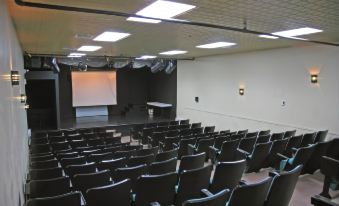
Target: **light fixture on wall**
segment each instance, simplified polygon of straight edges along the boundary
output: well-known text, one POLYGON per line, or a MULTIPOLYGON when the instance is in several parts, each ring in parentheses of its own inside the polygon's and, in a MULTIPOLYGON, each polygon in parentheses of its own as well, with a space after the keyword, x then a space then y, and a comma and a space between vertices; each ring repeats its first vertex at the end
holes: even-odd
POLYGON ((25 103, 24 107, 27 111, 29 109, 29 105, 26 103, 25 103))
POLYGON ((311 83, 315 84, 318 83, 318 75, 316 74, 312 74, 311 77, 311 83))
POLYGON ((27 97, 25 94, 21 94, 20 99, 21 104, 22 103, 26 103, 27 97))
POLYGON ((17 71, 11 71, 11 81, 12 85, 19 85, 20 77, 19 72, 17 71))
POLYGON ((243 96, 244 94, 244 88, 239 88, 239 95, 243 96))

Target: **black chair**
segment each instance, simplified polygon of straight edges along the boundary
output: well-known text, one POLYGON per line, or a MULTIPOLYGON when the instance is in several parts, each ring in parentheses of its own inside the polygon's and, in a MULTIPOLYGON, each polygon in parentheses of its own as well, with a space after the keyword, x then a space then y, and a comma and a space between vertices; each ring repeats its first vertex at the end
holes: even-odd
POLYGON ((87 162, 96 162, 96 163, 106 160, 112 160, 114 155, 113 153, 109 152, 105 153, 95 154, 90 154, 87 158, 87 162))
POLYGON ((49 179, 58 178, 63 176, 63 172, 61 167, 54 167, 56 168, 40 169, 33 169, 29 170, 29 179, 32 180, 38 180, 49 179))
POLYGON ((76 165, 70 165, 65 168, 65 172, 68 176, 72 177, 76 174, 81 174, 94 173, 96 171, 96 167, 95 163, 88 163, 90 164, 76 165))
POLYGON ((88 189, 86 193, 86 202, 88 206, 111 206, 113 202, 115 205, 122 206, 130 206, 131 204, 131 198, 130 194, 131 188, 131 180, 127 179, 124 180, 110 185, 88 189))
POLYGON ((158 153, 156 156, 155 161, 158 162, 168 160, 174 158, 175 158, 177 159, 178 155, 178 149, 174 149, 170 150, 158 153))
POLYGON ((316 170, 320 169, 322 158, 322 156, 326 156, 326 154, 327 150, 331 143, 331 141, 323 142, 320 141, 320 142, 315 143, 315 146, 314 151, 309 159, 306 163, 303 168, 302 174, 306 174, 305 173, 309 174, 313 174, 316 170))
POLYGON ((205 127, 204 128, 203 134, 204 133, 210 133, 214 132, 215 128, 215 126, 207 126, 205 127))
POLYGON ((189 119, 185 119, 187 120, 180 120, 180 125, 188 125, 189 123, 189 119))
POLYGON ((296 132, 296 130, 289 130, 291 131, 287 131, 284 133, 284 137, 282 138, 289 138, 295 136, 296 132))
POLYGON ((250 132, 246 133, 245 138, 256 137, 258 136, 259 132, 257 131, 255 132, 250 132))
POLYGON ((152 147, 150 148, 137 150, 135 156, 144 156, 152 154, 155 156, 158 154, 159 150, 159 146, 154 146, 156 147, 152 147))
POLYGON ((183 206, 225 206, 229 194, 229 190, 227 189, 226 189, 214 194, 213 194, 209 192, 205 192, 207 190, 203 190, 204 192, 202 193, 206 194, 207 197, 200 198, 198 199, 194 199, 188 200, 183 203, 183 206))
POLYGON ((120 146, 108 146, 102 149, 103 154, 104 153, 109 152, 114 154, 115 152, 120 150, 121 151, 122 150, 122 146, 118 145, 120 146))
POLYGON ((145 164, 148 165, 150 165, 153 161, 154 163, 155 157, 153 154, 148 154, 150 155, 140 156, 133 156, 127 161, 127 165, 128 167, 132 167, 145 164))
POLYGON ((227 205, 228 206, 263 206, 264 203, 268 194, 269 189, 272 181, 272 177, 269 177, 265 179, 258 183, 246 185, 242 185, 234 190, 227 205))
POLYGON ((201 128, 201 124, 202 126, 201 122, 199 123, 192 123, 191 126, 192 130, 194 128, 201 128))
POLYGON ((227 189, 231 190, 231 191, 238 186, 244 172, 245 172, 246 166, 247 165, 246 160, 238 160, 240 161, 226 162, 220 162, 216 164, 216 167, 212 181, 210 186, 209 189, 212 193, 216 193, 222 190, 227 189))
POLYGON ((136 183, 138 178, 142 175, 146 174, 147 172, 147 166, 145 165, 141 165, 134 167, 130 167, 120 168, 116 169, 113 176, 112 177, 115 182, 117 181, 121 181, 125 179, 131 179, 132 191, 135 191, 136 183))
POLYGON ((167 137, 161 142, 159 142, 160 147, 162 151, 172 150, 172 149, 176 148, 179 143, 180 139, 182 138, 178 136, 174 137, 167 137))
POLYGON ((285 133, 283 132, 279 133, 273 133, 270 138, 270 141, 280 140, 283 139, 285 133))
POLYGON ((220 150, 222 146, 222 145, 224 142, 229 140, 230 136, 228 135, 222 135, 217 137, 216 136, 213 147, 218 150, 220 150))
POLYGON ((159 142, 161 142, 165 139, 167 132, 163 131, 159 132, 153 132, 148 138, 148 143, 154 147, 157 146, 159 146, 159 142))
POLYGON ((299 146, 298 145, 299 149, 301 147, 305 147, 311 145, 309 144, 313 144, 316 136, 316 135, 315 131, 314 133, 307 133, 303 135, 302 140, 299 146))
POLYGON ((315 143, 320 142, 324 142, 328 133, 328 130, 324 130, 322 131, 318 131, 317 133, 314 141, 315 143))
POLYGON ((175 203, 176 206, 177 206, 181 205, 184 201, 195 198, 199 198, 200 197, 200 193, 202 189, 208 189, 212 169, 212 165, 207 165, 207 166, 196 169, 188 170, 184 170, 180 175, 175 203))
POLYGON ((68 158, 62 158, 60 161, 60 163, 63 168, 65 168, 70 165, 81 165, 86 164, 86 160, 85 156, 78 156, 80 157, 68 158))
POLYGON ((60 177, 58 178, 49 179, 41 180, 33 180, 29 182, 29 197, 32 198, 37 198, 55 196, 64 194, 70 192, 70 181, 68 177, 60 177))
POLYGON ((175 137, 179 135, 180 133, 180 131, 176 129, 171 130, 167 131, 166 136, 167 137, 175 137))
POLYGON ((82 196, 80 192, 71 192, 73 193, 69 193, 57 196, 52 197, 40 198, 31 199, 26 202, 26 206, 62 206, 60 205, 69 206, 81 206, 81 202, 82 196))
POLYGON ((30 162, 34 162, 39 161, 37 162, 43 161, 54 160, 55 158, 56 157, 52 154, 47 154, 49 155, 44 155, 40 156, 30 157, 30 162))
MULTIPOLYGON (((82 192, 82 194, 86 194, 86 191, 91 188, 99 187, 111 184, 110 178, 110 174, 108 170, 105 170, 97 172, 84 174, 76 174, 72 179, 72 184, 74 189, 82 192)), ((86 195, 85 198, 87 199, 86 195)))
POLYGON ((258 136, 256 143, 258 144, 259 143, 265 143, 270 141, 270 135, 262 135, 258 136))
POLYGON ((136 152, 136 150, 134 149, 132 150, 128 150, 116 151, 113 156, 114 159, 123 158, 129 159, 131 156, 135 156, 136 152))
POLYGON ((268 155, 266 160, 265 167, 271 167, 275 168, 276 166, 279 162, 279 158, 277 154, 279 153, 282 154, 284 153, 286 146, 288 142, 288 139, 279 139, 281 140, 277 140, 273 141, 271 149, 268 155))
POLYGON ((247 173, 254 172, 259 172, 260 169, 264 167, 265 167, 265 162, 268 155, 272 146, 272 142, 266 142, 268 143, 264 143, 256 144, 254 151, 253 150, 252 154, 246 153, 247 157, 246 159, 248 163, 248 166, 246 171, 247 173))
POLYGON ((30 164, 30 168, 33 169, 42 169, 53 168, 58 167, 58 161, 55 159, 51 159, 53 160, 39 161, 31 162, 30 164))
POLYGON ((79 156, 79 153, 77 152, 71 152, 67 153, 59 153, 56 155, 58 160, 60 161, 62 158, 74 158, 79 156))
POLYGON ((71 140, 70 143, 71 147, 74 148, 80 147, 84 147, 88 146, 87 143, 87 141, 83 140, 71 140))
POLYGON ((170 159, 158 162, 154 162, 150 165, 148 170, 150 175, 158 175, 172 172, 176 172, 177 160, 177 158, 174 158, 170 159))
POLYGON ((237 149, 239 145, 240 141, 239 139, 237 140, 233 140, 224 142, 221 148, 221 150, 215 149, 217 148, 211 147, 209 149, 209 156, 211 159, 211 160, 213 163, 218 162, 222 162, 235 161, 239 159, 238 157, 241 157, 240 154, 237 149))
POLYGON ((167 173, 169 174, 157 175, 148 175, 146 176, 142 175, 137 181, 135 193, 135 206, 149 206, 153 202, 157 202, 163 205, 172 205, 174 201, 175 193, 175 187, 177 180, 177 173, 167 173))
POLYGON ((299 165, 304 165, 309 159, 314 151, 315 145, 311 145, 309 146, 296 149, 294 154, 292 157, 288 157, 278 153, 278 155, 281 159, 280 164, 278 169, 281 171, 286 170, 284 171, 288 171, 294 168, 299 165))
POLYGON ((265 202, 264 206, 288 206, 292 196, 300 174, 302 170, 302 165, 300 165, 290 171, 281 173, 270 173, 274 175, 272 184, 269 191, 267 199, 265 202))
POLYGON ((50 145, 51 144, 61 142, 66 142, 67 141, 67 137, 65 136, 50 136, 52 137, 48 137, 50 145))
POLYGON ((206 153, 202 153, 198 154, 185 156, 182 157, 180 163, 178 172, 180 175, 182 171, 186 170, 190 170, 200 168, 204 166, 205 159, 206 155, 206 153))
POLYGON ((284 155, 289 156, 291 156, 292 155, 294 150, 293 148, 298 148, 301 143, 302 139, 302 135, 300 135, 296 136, 290 137, 285 149, 284 155))
MULTIPOLYGON (((208 154, 210 145, 211 146, 213 146, 214 142, 214 138, 210 138, 206 139, 205 138, 198 140, 196 144, 195 145, 189 144, 188 147, 188 154, 191 155, 199 153, 204 153, 208 154)), ((208 159, 208 155, 206 155, 206 162, 208 159)))
POLYGON ((239 149, 246 151, 246 152, 251 154, 254 148, 255 142, 256 144, 256 140, 257 138, 255 137, 251 137, 249 138, 245 138, 241 139, 239 145, 239 149))
POLYGON ((260 132, 259 130, 258 136, 270 135, 271 130, 261 130, 260 132))
POLYGON ((246 135, 248 133, 248 129, 244 129, 246 130, 239 130, 238 129, 237 134, 241 134, 246 135))
POLYGON ((169 124, 171 126, 175 125, 179 125, 179 122, 181 121, 170 121, 169 124))
POLYGON ((126 158, 118 158, 120 159, 106 160, 102 161, 98 163, 97 162, 97 167, 99 171, 104 170, 109 170, 111 173, 112 176, 117 168, 121 168, 125 167, 127 162, 126 158))
POLYGON ((178 146, 177 145, 178 151, 178 156, 179 160, 182 156, 188 155, 188 145, 191 144, 195 144, 196 139, 194 138, 189 138, 185 139, 181 139, 178 146))
POLYGON ((51 143, 50 145, 52 149, 54 152, 57 151, 66 150, 71 149, 71 148, 70 144, 66 141, 64 142, 59 142, 51 143))

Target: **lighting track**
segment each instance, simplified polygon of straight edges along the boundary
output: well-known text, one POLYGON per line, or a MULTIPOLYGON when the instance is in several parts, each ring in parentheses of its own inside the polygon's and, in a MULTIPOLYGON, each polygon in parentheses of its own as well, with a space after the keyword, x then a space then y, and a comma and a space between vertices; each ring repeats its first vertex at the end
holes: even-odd
POLYGON ((239 28, 213 24, 198 22, 187 21, 171 19, 162 19, 150 17, 141 16, 139 15, 126 13, 122 12, 103 10, 85 8, 68 6, 48 4, 31 2, 27 2, 22 0, 15 0, 15 3, 20 6, 31 7, 36 8, 56 10, 64 11, 68 11, 84 13, 97 14, 115 16, 124 17, 128 18, 129 17, 135 17, 153 20, 160 20, 167 23, 187 25, 218 29, 229 31, 233 31, 243 33, 257 35, 266 35, 297 41, 307 42, 311 43, 334 46, 339 46, 339 44, 337 43, 328 42, 311 40, 305 40, 293 39, 276 35, 269 33, 252 30, 249 30, 245 28, 239 28))

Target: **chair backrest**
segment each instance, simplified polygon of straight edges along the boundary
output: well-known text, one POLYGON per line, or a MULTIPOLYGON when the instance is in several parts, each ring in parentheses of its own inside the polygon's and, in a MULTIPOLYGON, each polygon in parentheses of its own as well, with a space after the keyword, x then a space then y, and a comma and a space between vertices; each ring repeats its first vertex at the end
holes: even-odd
POLYGON ((265 201, 272 181, 272 177, 269 177, 265 179, 258 183, 243 185, 235 189, 232 194, 228 203, 228 206, 263 206, 265 201))
POLYGON ((175 137, 167 137, 163 140, 162 144, 163 142, 162 149, 163 151, 170 150, 172 150, 175 146, 174 147, 173 143, 177 145, 178 145, 181 138, 182 137, 177 136, 175 137))
POLYGON ((51 143, 50 145, 53 151, 67 150, 71 148, 70 144, 68 143, 70 142, 65 141, 63 142, 59 142, 51 143))
POLYGON ((171 121, 170 120, 169 125, 179 125, 179 121, 171 121))
POLYGON ((279 174, 274 177, 273 180, 267 199, 265 206, 288 206, 294 191, 299 176, 302 170, 302 165, 299 165, 290 171, 279 174))
POLYGON ((77 152, 70 152, 66 153, 58 153, 57 155, 57 159, 60 160, 63 158, 74 158, 79 156, 79 153, 77 152))
POLYGON ((150 165, 148 170, 150 175, 158 175, 172 172, 176 172, 177 160, 177 158, 174 158, 170 159, 158 162, 154 162, 150 165))
POLYGON ((313 144, 316 136, 316 135, 315 131, 314 133, 308 133, 304 134, 300 145, 298 146, 301 147, 305 147, 311 144, 313 144))
POLYGON ((260 132, 259 130, 258 136, 266 135, 270 135, 271 130, 261 130, 260 132))
POLYGON ((83 174, 92 173, 96 171, 96 167, 95 163, 88 163, 90 164, 76 165, 70 165, 65 168, 65 172, 68 176, 72 177, 76 174, 83 174))
POLYGON ((117 151, 115 152, 113 158, 114 156, 114 159, 122 158, 123 157, 127 159, 131 158, 130 157, 135 155, 136 154, 136 150, 134 149, 132 150, 127 150, 117 151))
POLYGON ((163 141, 165 139, 167 132, 163 131, 159 132, 153 132, 151 136, 152 140, 151 142, 153 146, 158 146, 160 141, 163 141))
POLYGON ((86 193, 86 202, 88 206, 110 206, 113 202, 115 205, 124 206, 130 206, 131 204, 130 192, 131 190, 131 180, 127 179, 124 180, 110 185, 88 189, 86 193))
POLYGON ((288 139, 280 139, 272 142, 272 146, 269 154, 266 160, 265 166, 275 167, 278 162, 279 162, 279 157, 278 159, 277 153, 283 154, 285 150, 286 146, 288 142, 288 139))
POLYGON ((30 168, 33 169, 42 169, 53 168, 58 167, 58 161, 55 159, 51 159, 53 160, 39 161, 31 162, 30 168))
POLYGON ((113 177, 112 177, 114 181, 121 181, 125 179, 130 179, 131 181, 132 189, 134 192, 135 188, 137 179, 142 175, 146 174, 147 172, 147 166, 145 165, 138 165, 140 166, 132 167, 119 168, 115 170, 113 177))
POLYGON ((262 135, 258 136, 256 144, 257 142, 257 144, 260 143, 264 143, 269 142, 270 138, 270 135, 262 135))
POLYGON ((62 158, 60 161, 61 166, 64 168, 65 168, 70 165, 79 165, 86 164, 86 157, 84 156, 77 156, 79 157, 67 158, 62 158))
POLYGON ((298 147, 301 143, 302 139, 302 135, 300 135, 296 136, 290 137, 288 142, 286 146, 285 152, 284 154, 288 156, 291 156, 293 152, 293 148, 298 148, 298 147))
POLYGON ((52 154, 47 154, 49 155, 44 155, 40 156, 30 157, 30 161, 32 162, 41 161, 46 161, 55 159, 55 156, 52 154))
POLYGON ((72 184, 75 190, 78 190, 82 192, 82 194, 86 194, 86 192, 88 189, 102 186, 108 185, 111 183, 110 180, 110 174, 108 170, 105 170, 97 172, 84 174, 76 174, 72 179, 72 184))
POLYGON ((328 133, 328 130, 324 130, 322 131, 318 131, 315 138, 314 142, 317 143, 317 142, 321 142, 325 141, 326 137, 328 133))
POLYGON ((289 130, 291 131, 287 131, 284 133, 284 137, 282 138, 287 138, 295 136, 296 132, 296 130, 289 130))
POLYGON ((187 120, 180 120, 180 125, 185 125, 189 124, 189 119, 185 119, 187 120))
POLYGON ((231 134, 230 136, 230 140, 239 140, 246 137, 244 136, 247 134, 243 133, 241 134, 231 134))
POLYGON ((114 173, 117 168, 122 168, 126 166, 126 162, 127 162, 126 158, 118 158, 120 159, 106 160, 102 161, 97 164, 98 171, 99 170, 110 170, 111 174, 115 174, 114 173))
POLYGON ((29 182, 30 196, 32 198, 39 198, 44 197, 55 196, 67 193, 71 191, 70 188, 70 181, 68 177, 59 177, 57 178, 41 180, 33 180, 29 182))
POLYGON ((149 206, 153 202, 157 202, 163 205, 172 205, 174 201, 175 193, 175 187, 177 180, 177 173, 167 173, 169 174, 157 175, 151 175, 141 176, 137 181, 136 189, 135 194, 135 206, 149 206))
POLYGON ((246 130, 239 130, 238 129, 237 134, 242 134, 246 135, 248 133, 248 129, 244 129, 246 130))
POLYGON ((193 123, 191 124, 191 128, 200 128, 202 124, 201 125, 201 121, 200 123, 193 123))
POLYGON ((214 132, 215 128, 215 126, 208 126, 204 127, 204 132, 202 133, 209 133, 214 132))
POLYGON ((234 161, 236 156, 236 152, 240 142, 240 139, 236 139, 238 140, 233 140, 224 142, 221 148, 221 152, 220 153, 217 157, 217 161, 221 162, 234 161))
POLYGON ((178 155, 180 159, 181 157, 188 154, 188 144, 194 144, 196 140, 195 138, 188 138, 186 139, 181 139, 179 143, 179 146, 178 155))
POLYGON ((339 145, 339 138, 335 138, 331 140, 327 150, 326 152, 326 156, 327 156, 334 159, 339 159, 339 149, 338 151, 339 145))
POLYGON ((222 145, 225 141, 229 140, 230 136, 228 135, 222 135, 215 138, 214 146, 213 147, 219 150, 221 149, 222 145))
POLYGON ((144 149, 138 150, 135 155, 136 156, 144 156, 152 154, 155 156, 158 154, 159 150, 159 146, 153 146, 155 147, 144 149))
POLYGON ((253 172, 258 172, 261 168, 265 167, 265 161, 270 151, 272 144, 272 142, 266 142, 268 143, 264 143, 256 144, 256 145, 253 152, 250 156, 250 157, 247 170, 246 172, 248 173, 253 172))
POLYGON ((207 165, 207 166, 196 169, 188 170, 183 171, 180 175, 177 193, 176 201, 176 205, 181 205, 184 201, 195 198, 199 198, 201 193, 202 188, 203 189, 208 189, 212 169, 212 165, 207 165))
POLYGON ((285 133, 283 132, 279 132, 281 133, 273 133, 271 136, 270 141, 280 140, 283 139, 285 133))
POLYGON ((59 206, 63 205, 72 206, 81 206, 81 201, 82 197, 80 192, 71 192, 73 193, 69 193, 57 196, 42 198, 37 198, 31 199, 27 201, 25 206, 59 206))
POLYGON ((258 131, 254 132, 250 132, 246 133, 246 136, 244 137, 248 138, 253 137, 257 137, 259 133, 258 131))
POLYGON ((33 169, 29 171, 29 176, 30 180, 36 180, 51 179, 61 177, 63 176, 62 168, 60 167, 54 167, 56 168, 40 169, 33 169))
POLYGON ((109 152, 105 152, 107 153, 94 154, 90 154, 87 158, 87 161, 90 162, 96 162, 96 163, 100 162, 104 160, 112 160, 113 158, 113 153, 109 152))
POLYGON ((251 137, 249 138, 245 138, 241 139, 239 145, 239 149, 241 149, 251 154, 254 148, 255 142, 256 144, 256 139, 258 138, 254 137, 251 137))
POLYGON ((157 154, 155 160, 157 162, 168 160, 173 158, 177 158, 178 156, 178 149, 174 149, 166 151, 165 151, 157 154))
POLYGON ((181 160, 178 172, 179 174, 184 170, 190 170, 200 168, 204 166, 205 159, 206 155, 206 153, 199 153, 199 154, 184 156, 181 159, 181 160))
POLYGON ((183 203, 183 206, 225 206, 229 194, 229 190, 227 189, 225 189, 213 195, 206 197, 195 199, 188 200, 183 203))
POLYGON ((305 174, 305 173, 312 174, 317 170, 320 169, 322 159, 323 158, 321 157, 326 155, 326 152, 331 142, 332 141, 328 141, 326 142, 319 142, 315 143, 315 147, 313 152, 309 159, 304 166, 303 169, 302 173, 305 174))
POLYGON ((70 144, 72 148, 80 147, 84 147, 88 146, 87 143, 87 141, 83 140, 72 140, 71 139, 70 144))
POLYGON ((214 138, 204 138, 199 140, 198 141, 196 147, 196 152, 200 153, 205 152, 207 154, 209 150, 209 147, 214 145, 214 138))
POLYGON ((155 156, 152 154, 148 154, 150 155, 140 156, 132 156, 127 162, 127 166, 130 167, 146 164, 146 165, 150 165, 155 160, 155 156))
POLYGON ((285 168, 285 170, 290 170, 294 168, 298 165, 305 165, 307 161, 308 161, 312 154, 315 148, 315 146, 314 144, 307 147, 303 147, 298 149, 293 158, 292 164, 288 164, 285 168))
POLYGON ((245 170, 247 165, 246 160, 238 160, 240 161, 224 162, 220 162, 216 164, 216 167, 211 185, 210 184, 209 190, 213 193, 219 192, 220 191, 224 189, 228 189, 233 190, 239 183, 245 170))

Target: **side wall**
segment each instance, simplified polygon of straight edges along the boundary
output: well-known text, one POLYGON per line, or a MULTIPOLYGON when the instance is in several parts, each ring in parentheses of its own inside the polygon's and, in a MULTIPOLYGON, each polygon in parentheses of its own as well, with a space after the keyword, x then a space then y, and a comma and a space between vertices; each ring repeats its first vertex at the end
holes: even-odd
POLYGON ((17 98, 22 93, 24 93, 24 86, 23 73, 24 75, 22 53, 10 18, 7 10, 7 6, 4 0, 0 0, 0 84, 0 206, 17 206, 23 203, 22 193, 24 180, 27 166, 27 122, 26 113, 22 103, 17 98), (16 70, 20 72, 21 75, 20 86, 12 86, 9 77, 11 70, 16 70))
POLYGON ((194 61, 179 61, 178 66, 178 116, 196 121, 201 121, 206 125, 216 125, 218 129, 228 129, 235 130, 247 128, 251 130, 270 129, 277 132, 295 128, 300 133, 323 129, 330 129, 330 139, 339 135, 339 53, 339 48, 326 46, 307 46, 309 47, 288 48, 229 55, 199 58, 194 61), (310 72, 314 70, 320 70, 318 85, 310 83, 310 72), (245 86, 245 96, 240 96, 238 92, 240 86, 245 86), (200 98, 199 104, 193 100, 196 96, 200 98), (285 106, 282 105, 285 100, 285 106))

